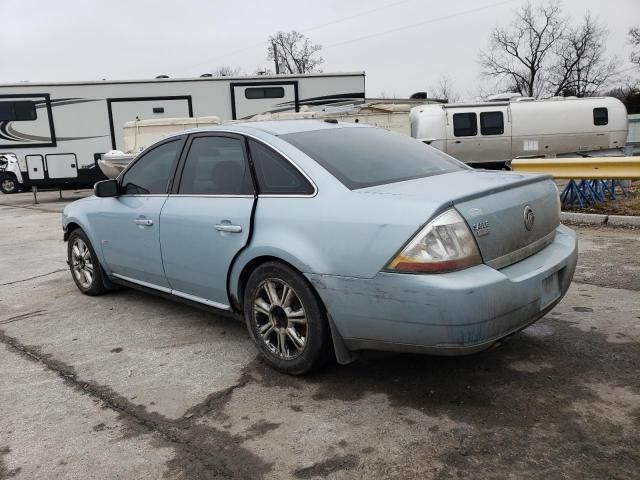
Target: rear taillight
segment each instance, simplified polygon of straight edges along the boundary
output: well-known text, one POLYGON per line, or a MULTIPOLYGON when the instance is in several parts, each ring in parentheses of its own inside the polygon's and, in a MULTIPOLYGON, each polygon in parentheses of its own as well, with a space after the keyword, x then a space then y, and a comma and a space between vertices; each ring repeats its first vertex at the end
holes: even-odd
POLYGON ((481 257, 475 240, 464 220, 456 210, 452 208, 439 215, 418 232, 396 257, 392 259, 386 267, 389 271, 409 273, 442 273, 467 268, 482 263, 481 257))

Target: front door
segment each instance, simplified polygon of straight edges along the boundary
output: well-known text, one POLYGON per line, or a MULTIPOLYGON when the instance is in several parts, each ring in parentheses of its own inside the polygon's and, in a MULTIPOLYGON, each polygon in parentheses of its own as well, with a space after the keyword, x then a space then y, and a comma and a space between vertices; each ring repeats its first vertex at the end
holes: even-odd
POLYGON ((173 294, 221 308, 228 308, 227 279, 229 267, 234 257, 246 244, 250 236, 251 215, 255 199, 255 192, 243 138, 236 135, 223 133, 217 134, 205 133, 192 136, 186 148, 187 153, 181 167, 178 183, 164 205, 161 215, 160 239, 164 268, 173 294))
POLYGON ((105 203, 95 222, 105 260, 109 271, 117 277, 147 286, 168 290, 169 285, 163 270, 159 239, 160 213, 167 198, 169 180, 173 175, 179 154, 185 137, 178 137, 157 146, 144 153, 124 174, 121 180, 122 193, 119 197, 99 199, 105 203))

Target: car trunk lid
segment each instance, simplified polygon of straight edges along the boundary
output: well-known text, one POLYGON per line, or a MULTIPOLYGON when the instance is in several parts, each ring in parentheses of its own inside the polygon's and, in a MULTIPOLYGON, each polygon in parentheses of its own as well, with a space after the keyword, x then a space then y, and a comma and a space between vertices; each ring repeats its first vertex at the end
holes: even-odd
POLYGON ((555 230, 559 223, 559 201, 556 186, 549 176, 475 170, 465 170, 454 173, 383 185, 359 190, 363 193, 392 195, 431 203, 435 210, 440 211, 453 205, 464 218, 474 235, 484 262, 495 268, 501 268, 534 254, 552 241, 555 230))

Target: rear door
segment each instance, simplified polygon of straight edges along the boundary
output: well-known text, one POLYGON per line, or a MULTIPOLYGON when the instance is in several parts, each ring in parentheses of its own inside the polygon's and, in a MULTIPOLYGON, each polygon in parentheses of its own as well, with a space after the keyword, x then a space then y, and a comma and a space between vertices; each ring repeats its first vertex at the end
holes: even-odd
POLYGON ((173 294, 219 308, 228 309, 227 276, 230 265, 235 256, 246 244, 250 236, 251 216, 256 196, 252 176, 247 157, 244 139, 237 135, 225 133, 214 134, 206 133, 191 136, 181 162, 172 193, 162 209, 161 218, 160 241, 165 272, 173 294))
POLYGON ((125 123, 130 121, 166 118, 187 117, 193 117, 191 98, 190 96, 172 96, 169 97, 114 98, 107 99, 109 117, 112 140, 112 148, 118 150, 124 151, 124 147, 123 128, 125 123))
POLYGON ((511 129, 510 112, 508 106, 484 107, 478 111, 479 123, 479 141, 474 153, 474 160, 487 162, 507 160, 511 160, 511 129))
POLYGON ((255 82, 231 83, 232 99, 232 113, 233 119, 246 119, 260 113, 270 112, 293 111, 298 111, 298 86, 297 81, 291 81, 287 82, 255 82))

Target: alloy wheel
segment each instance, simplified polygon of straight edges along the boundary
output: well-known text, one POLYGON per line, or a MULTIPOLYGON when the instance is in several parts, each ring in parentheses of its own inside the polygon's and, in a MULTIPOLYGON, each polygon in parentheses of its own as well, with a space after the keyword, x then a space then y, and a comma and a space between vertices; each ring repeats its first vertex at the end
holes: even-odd
POLYGON ((306 346, 308 333, 307 319, 304 307, 299 297, 293 288, 281 279, 269 278, 259 283, 254 300, 254 317, 260 338, 271 353, 285 360, 290 360, 300 355, 306 346))
POLYGON ((94 279, 94 265, 90 250, 85 242, 80 238, 75 238, 73 241, 71 251, 71 268, 76 279, 83 289, 90 289, 94 279))

